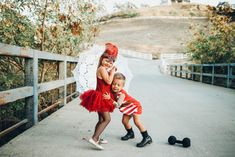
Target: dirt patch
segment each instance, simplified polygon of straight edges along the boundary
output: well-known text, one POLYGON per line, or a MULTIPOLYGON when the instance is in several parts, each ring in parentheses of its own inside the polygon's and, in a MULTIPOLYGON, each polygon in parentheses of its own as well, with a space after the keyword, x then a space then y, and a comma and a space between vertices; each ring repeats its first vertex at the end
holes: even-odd
POLYGON ((100 33, 96 40, 96 44, 100 44, 102 45, 107 42, 111 42, 115 43, 120 47, 124 49, 129 49, 135 51, 146 53, 151 53, 154 57, 158 57, 160 53, 167 53, 186 52, 186 44, 192 36, 192 32, 190 28, 191 24, 193 23, 197 24, 206 22, 206 20, 179 19, 165 19, 151 18, 149 19, 136 19, 120 20, 112 21, 103 25, 102 25, 100 33))
POLYGON ((152 53, 154 58, 158 58, 160 53, 170 53, 185 52, 187 42, 192 38, 192 34, 191 25, 200 24, 207 22, 207 19, 195 19, 185 18, 185 16, 194 15, 204 15, 202 14, 205 10, 206 6, 188 5, 180 5, 176 4, 171 6, 159 6, 148 8, 140 9, 138 10, 142 17, 123 19, 111 20, 105 23, 101 26, 101 30, 99 35, 96 39, 96 44, 100 44, 102 45, 107 42, 112 42, 117 44, 120 48, 133 50, 134 51, 145 53, 152 53), (168 18, 156 17, 159 16, 168 16, 170 15, 174 15, 178 17, 168 18), (175 15, 170 13, 175 12, 175 15))

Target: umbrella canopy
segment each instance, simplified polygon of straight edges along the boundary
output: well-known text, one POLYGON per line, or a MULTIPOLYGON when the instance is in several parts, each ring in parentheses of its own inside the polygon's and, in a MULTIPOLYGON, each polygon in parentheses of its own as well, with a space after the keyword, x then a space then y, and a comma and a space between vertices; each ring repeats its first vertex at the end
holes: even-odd
MULTIPOLYGON (((96 72, 100 56, 101 56, 104 51, 105 47, 103 46, 94 45, 93 47, 88 50, 87 50, 80 54, 78 63, 73 71, 74 79, 75 77, 77 88, 78 93, 82 93, 87 90, 96 88, 96 72)), ((121 50, 119 50, 119 53, 116 61, 113 65, 117 67, 117 72, 119 72, 123 73, 126 77, 126 81, 124 89, 128 91, 129 86, 131 81, 133 77, 133 75, 131 71, 128 66, 128 62, 127 58, 119 54, 121 50)))

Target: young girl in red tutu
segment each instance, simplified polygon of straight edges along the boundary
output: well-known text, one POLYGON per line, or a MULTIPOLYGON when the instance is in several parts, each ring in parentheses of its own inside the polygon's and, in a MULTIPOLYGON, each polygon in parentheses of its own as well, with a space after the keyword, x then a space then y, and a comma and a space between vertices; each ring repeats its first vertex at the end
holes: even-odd
POLYGON ((113 64, 117 57, 118 52, 118 48, 114 45, 110 43, 106 43, 106 47, 104 52, 101 56, 99 62, 96 74, 97 78, 97 85, 95 90, 89 90, 84 92, 80 97, 81 101, 80 105, 86 108, 88 111, 93 112, 97 112, 98 114, 98 121, 95 127, 95 130, 93 136, 87 141, 92 144, 97 148, 101 150, 104 148, 99 144, 102 142, 106 142, 100 140, 100 136, 101 134, 104 130, 111 120, 110 114, 115 108, 114 103, 109 100, 103 98, 103 94, 106 93, 110 93, 111 88, 111 84, 113 80, 114 74, 117 68, 113 66, 113 64))

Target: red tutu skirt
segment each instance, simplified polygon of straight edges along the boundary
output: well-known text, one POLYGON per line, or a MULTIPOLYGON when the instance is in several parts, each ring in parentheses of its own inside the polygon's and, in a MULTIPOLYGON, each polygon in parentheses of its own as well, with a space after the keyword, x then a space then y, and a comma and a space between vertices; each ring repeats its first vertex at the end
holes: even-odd
POLYGON ((112 101, 104 99, 103 96, 102 92, 101 92, 94 90, 87 90, 89 91, 85 91, 82 95, 80 95, 81 102, 80 105, 86 108, 88 111, 93 112, 114 112, 112 111, 116 108, 115 107, 112 101))

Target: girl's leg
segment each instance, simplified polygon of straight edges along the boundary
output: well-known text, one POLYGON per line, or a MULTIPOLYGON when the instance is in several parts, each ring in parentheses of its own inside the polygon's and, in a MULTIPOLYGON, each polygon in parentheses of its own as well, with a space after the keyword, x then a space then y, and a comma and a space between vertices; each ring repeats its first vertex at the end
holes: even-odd
MULTIPOLYGON (((95 127, 95 131, 96 131, 98 127, 103 121, 103 119, 99 112, 98 113, 98 121, 95 127)), ((107 144, 108 142, 108 141, 100 138, 99 140, 99 144, 107 144)))
POLYGON ((131 126, 129 122, 131 118, 131 116, 123 114, 122 121, 122 122, 124 126, 127 131, 127 134, 125 136, 121 137, 121 140, 126 140, 135 138, 134 137, 134 133, 131 126))
POLYGON ((98 113, 98 121, 95 127, 95 131, 96 131, 98 127, 103 121, 103 119, 99 111, 98 113))
POLYGON ((142 141, 135 146, 139 147, 143 147, 148 144, 152 143, 152 138, 149 136, 147 131, 142 124, 139 119, 139 115, 135 114, 137 115, 133 115, 134 122, 136 126, 137 126, 141 133, 143 137, 142 141))
POLYGON ((139 115, 135 114, 133 116, 134 123, 140 131, 141 132, 147 131, 146 130, 142 124, 139 119, 139 115))
POLYGON ((122 120, 123 126, 124 124, 125 129, 130 129, 131 127, 130 123, 129 122, 131 118, 131 116, 123 114, 122 120))
POLYGON ((100 112, 99 115, 100 117, 101 115, 102 121, 97 123, 94 134, 93 133, 92 139, 97 142, 99 139, 100 134, 102 133, 111 120, 110 113, 108 112, 100 112))

